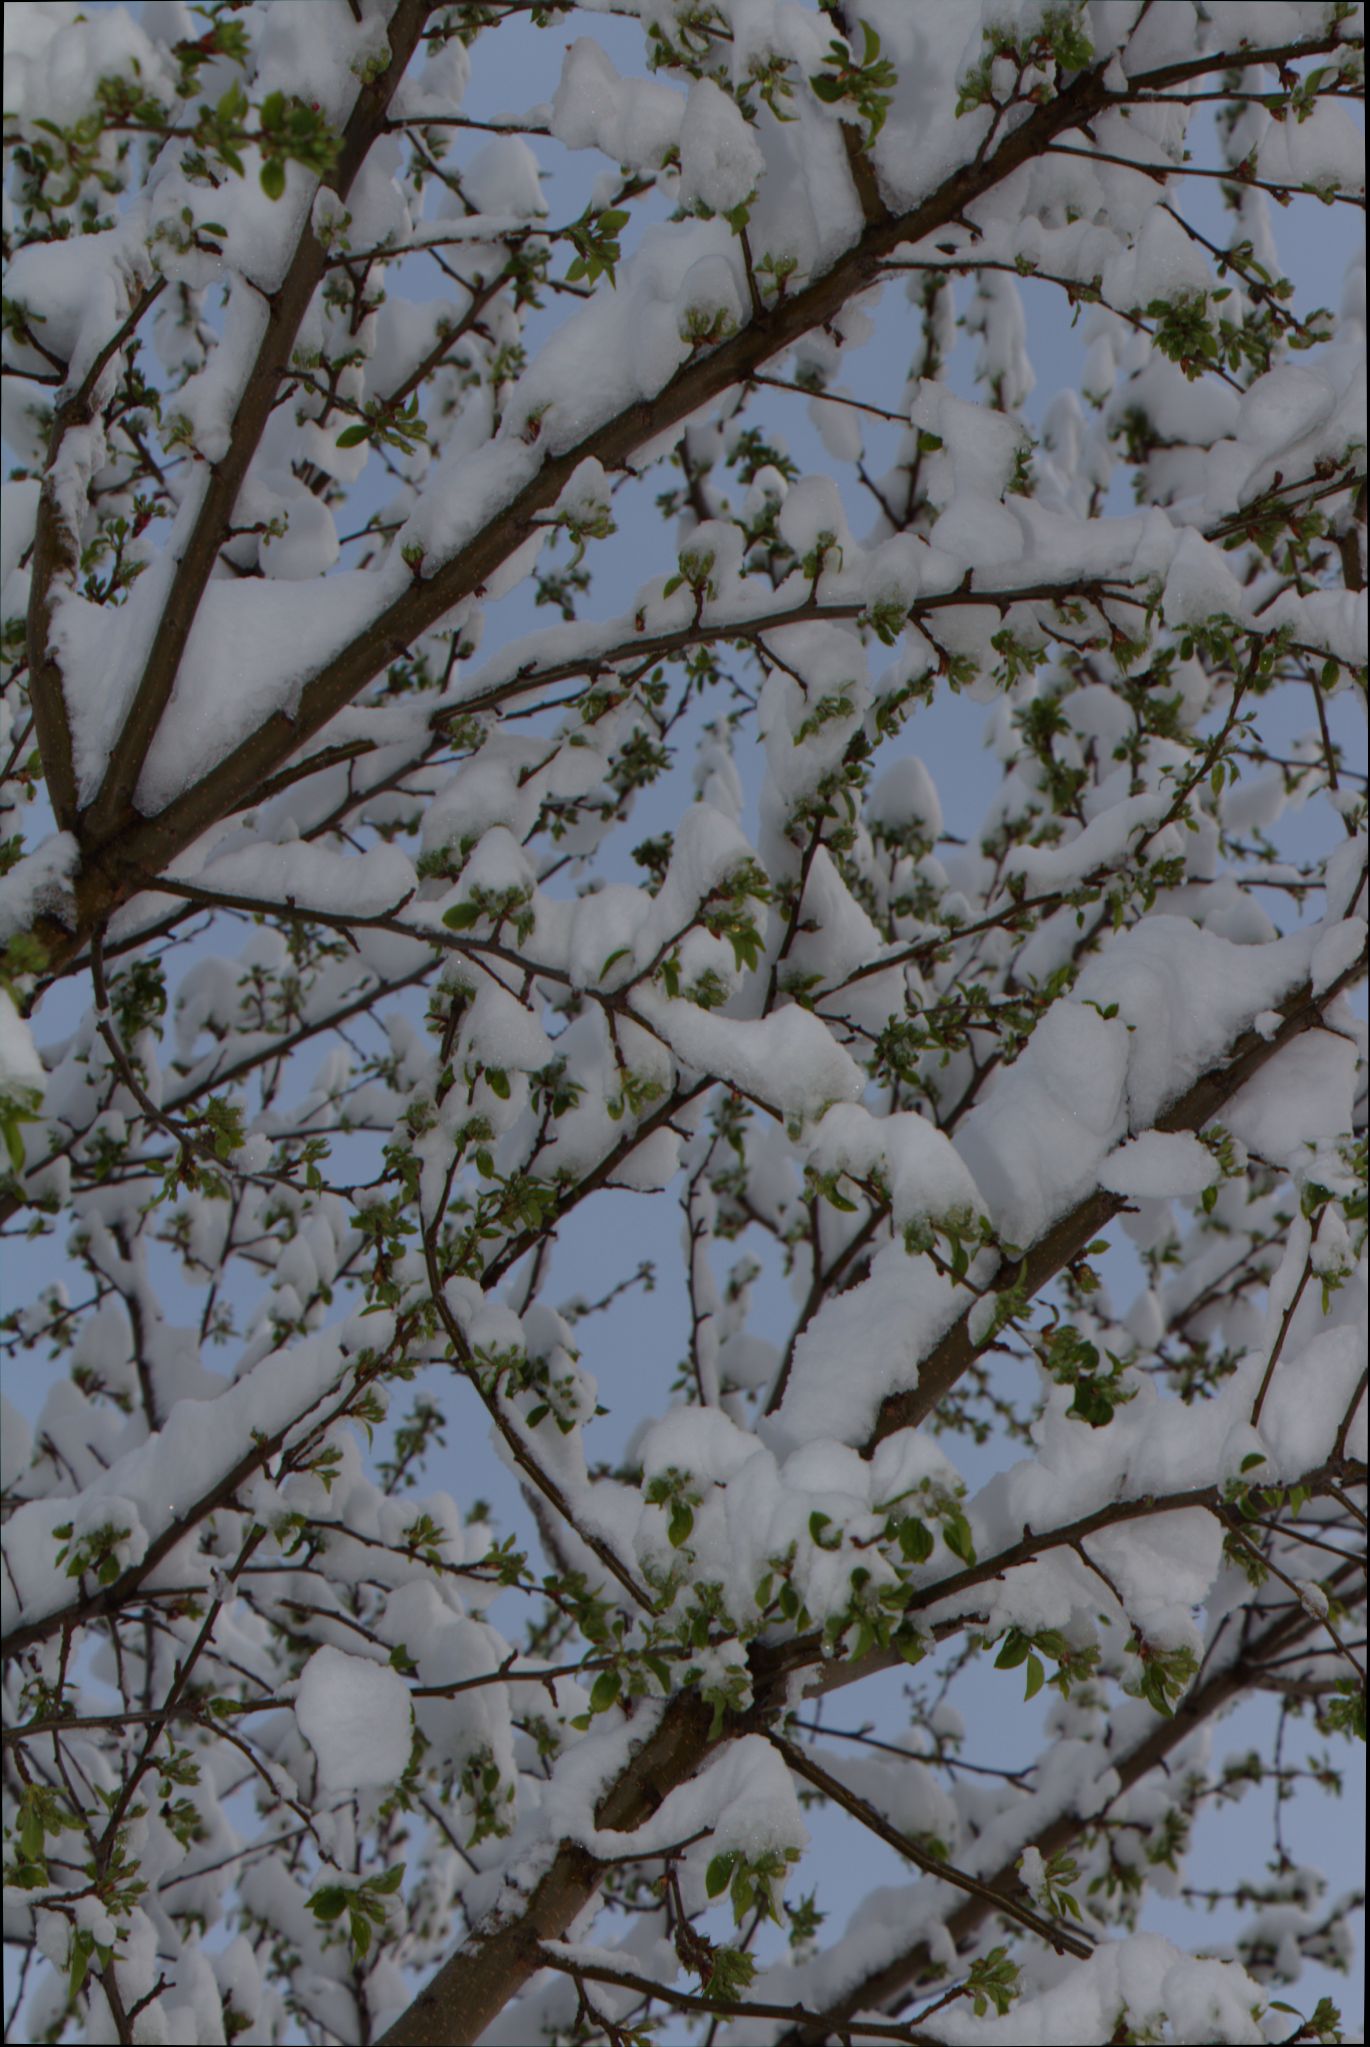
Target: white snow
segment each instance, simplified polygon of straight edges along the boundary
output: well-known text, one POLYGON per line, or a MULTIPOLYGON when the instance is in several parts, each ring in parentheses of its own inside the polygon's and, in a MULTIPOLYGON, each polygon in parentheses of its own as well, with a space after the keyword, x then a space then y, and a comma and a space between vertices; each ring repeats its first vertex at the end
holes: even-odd
POLYGON ((326 1646, 315 1650, 301 1673, 294 1702, 296 1718, 317 1759, 321 1783, 331 1793, 387 1788, 397 1781, 408 1764, 412 1737, 412 1714, 407 1687, 395 1671, 379 1663, 326 1646))
POLYGON ((1165 815, 1172 799, 1161 791, 1125 798, 1106 809, 1062 846, 1019 846, 1012 849, 1006 864, 1007 872, 1024 874, 1034 889, 1067 889, 1096 870, 1116 867, 1125 853, 1133 834, 1156 824, 1165 815))
POLYGON ((682 206, 722 213, 743 204, 754 194, 765 164, 760 146, 734 101, 708 77, 697 80, 691 88, 679 129, 681 165, 679 198, 682 206))
POLYGON ((1021 1056, 962 1125, 954 1141, 977 1184, 1003 1237, 1018 1246, 1031 1243, 1056 1216, 1093 1187, 1101 1161, 1125 1131, 1129 1045, 1124 1023, 1108 1020, 1082 1002, 1061 1000, 1048 1012, 1021 1056))
POLYGON ((1190 1133, 1168 1134, 1152 1131, 1129 1140, 1106 1158, 1099 1174, 1101 1186, 1114 1193, 1145 1198, 1181 1197, 1194 1198, 1218 1177, 1219 1168, 1215 1156, 1190 1133))
POLYGON ((0 988, 0 1103, 14 1103, 26 1109, 36 1109, 41 1103, 46 1081, 46 1074, 29 1026, 17 1010, 9 993, 0 988))
POLYGON ((856 1100, 865 1086, 865 1076, 815 1015, 790 1005, 765 1018, 747 1020, 726 1018, 682 1000, 670 1000, 651 987, 635 995, 637 1013, 663 1038, 684 1066, 715 1074, 785 1114, 812 1118, 835 1101, 856 1100))

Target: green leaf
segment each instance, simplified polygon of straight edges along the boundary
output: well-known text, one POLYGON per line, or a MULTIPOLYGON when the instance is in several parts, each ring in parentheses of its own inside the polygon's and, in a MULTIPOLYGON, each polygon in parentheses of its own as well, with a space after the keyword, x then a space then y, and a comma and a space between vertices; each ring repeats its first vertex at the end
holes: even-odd
POLYGON ((679 1548, 687 1540, 693 1529, 694 1523, 694 1515, 689 1505, 682 1501, 677 1501, 672 1508, 669 1520, 668 1537, 672 1548, 679 1548))
POLYGON ((68 1984, 69 1996, 74 1998, 82 1988, 87 1974, 94 1945, 94 1938, 90 1930, 84 1929, 73 1929, 68 1967, 68 1984))
POLYGON ((260 173, 261 188, 271 200, 276 201, 283 195, 286 183, 286 174, 284 161, 278 157, 271 157, 262 166, 260 173))
POLYGON ((615 1668, 599 1672, 591 1691, 590 1706, 593 1715, 608 1711, 616 1702, 619 1696, 621 1681, 620 1674, 615 1668))
POLYGON ((479 920, 482 913, 478 905, 471 902, 465 902, 453 906, 443 913, 442 922, 447 928, 458 931, 471 929, 479 920))
POLYGON ((925 1563, 933 1552, 934 1538, 931 1532, 919 1518, 910 1516, 902 1520, 899 1525, 898 1536, 901 1552, 905 1560, 917 1564, 925 1563))
POLYGON ((994 1668, 1009 1669, 1017 1667, 1028 1659, 1030 1645, 1028 1640, 1017 1628, 1010 1629, 996 1658, 994 1668))
POLYGON ((1027 1675, 1025 1693, 1025 1700, 1031 1700, 1042 1687, 1045 1680, 1045 1669, 1040 1659, 1034 1654, 1027 1657, 1027 1675))
POLYGON ((706 1893, 711 1898, 719 1897, 728 1887, 737 1858, 736 1853, 730 1851, 714 1856, 708 1866, 706 1873, 706 1893))
POLYGON ((337 437, 335 444, 339 449, 355 446, 370 438, 372 429, 368 423, 356 423, 344 429, 337 437))

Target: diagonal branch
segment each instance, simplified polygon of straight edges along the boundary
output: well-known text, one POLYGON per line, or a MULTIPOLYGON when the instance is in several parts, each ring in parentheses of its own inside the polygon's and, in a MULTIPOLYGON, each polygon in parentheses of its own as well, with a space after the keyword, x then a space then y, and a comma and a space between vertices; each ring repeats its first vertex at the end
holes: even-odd
MULTIPOLYGON (((325 270, 325 251, 311 225, 306 225, 278 289, 267 295, 268 316, 256 356, 246 376, 227 451, 220 460, 207 466, 200 506, 169 590, 152 650, 114 748, 100 790, 86 813, 85 826, 94 842, 107 839, 126 824, 140 771, 169 700, 203 594, 217 561, 237 499, 275 403, 301 322, 325 270)), ((428 0, 399 0, 387 28, 391 61, 377 79, 362 84, 344 132, 336 164, 320 183, 345 198, 373 143, 384 128, 391 100, 409 64, 430 9, 428 0)))
POLYGON ((928 1853, 893 1826, 867 1801, 856 1795, 802 1749, 770 1729, 767 1737, 784 1759, 790 1769, 857 1820, 874 1835, 932 1877, 966 1893, 1031 1930, 1058 1952, 1067 1952, 1081 1959, 1088 1959, 1095 1950, 1092 1943, 1047 1920, 1016 1897, 1006 1897, 951 1864, 928 1853))
MULTIPOLYGON (((1150 1126, 1162 1133, 1200 1130, 1272 1057, 1303 1033, 1322 1026, 1324 1009, 1334 996, 1364 977, 1365 963, 1359 960, 1344 970, 1330 986, 1316 993, 1307 981, 1276 1006, 1284 1021, 1268 1040, 1249 1029, 1236 1042, 1225 1061, 1205 1073, 1150 1126)), ((1126 1205, 1125 1198, 1098 1188, 1042 1234, 1020 1259, 1003 1267, 999 1283, 1006 1288, 1026 1282, 1027 1295, 1034 1295, 1077 1257, 1126 1205)), ((920 1365, 917 1386, 886 1396, 866 1449, 868 1453, 895 1430, 922 1423, 975 1360, 980 1347, 972 1340, 968 1308, 920 1365)))
MULTIPOLYGON (((309 1413, 328 1399, 334 1387, 312 1396, 303 1411, 292 1416, 270 1433, 256 1432, 251 1446, 185 1510, 172 1515, 163 1529, 149 1541, 143 1554, 107 1585, 9 1630, 0 1640, 0 1659, 6 1660, 66 1630, 115 1617, 130 1600, 138 1597, 160 1563, 217 1509, 228 1504, 241 1487, 254 1477, 285 1445, 289 1437, 306 1422, 309 1413)), ((345 1359, 342 1375, 350 1382, 326 1414, 309 1427, 313 1438, 349 1409, 356 1396, 352 1368, 357 1359, 345 1359)), ((412 1332, 399 1324, 384 1357, 403 1350, 412 1332)))
MULTIPOLYGON (((536 1972, 538 1942, 559 1937, 596 1894, 604 1867, 578 1843, 562 1842, 520 1909, 505 1911, 486 1921, 444 1962, 384 2039, 383 2047, 421 2047, 427 2042, 478 2036, 536 1972)), ((760 1723, 784 1701, 786 1678, 819 1659, 816 1645, 792 1642, 754 1651, 753 1711, 715 1737, 710 1711, 693 1691, 673 1699, 625 1772, 601 1803, 597 1825, 628 1829, 646 1819, 669 1790, 692 1776, 720 1741, 760 1723)), ((1315 997, 1307 983, 1284 1000, 1282 1025, 1268 1042, 1251 1030, 1241 1035, 1224 1063, 1209 1070, 1157 1122, 1163 1130, 1202 1125, 1274 1054, 1301 1032, 1319 1025, 1323 1006, 1363 971, 1357 963, 1315 997)), ((916 1389, 887 1399, 865 1450, 869 1455, 887 1434, 923 1419, 975 1356, 964 1317, 926 1360, 916 1389)), ((1050 1281, 1122 1205, 1117 1196, 1094 1194, 1038 1241, 1024 1261, 1034 1291, 1050 1281)), ((873 1666, 833 1667, 830 1683, 849 1682, 873 1666)), ((928 1602, 948 1595, 951 1584, 928 1590, 928 1602)), ((964 1908, 984 1916, 982 1903, 964 1908)))
MULTIPOLYGON (((1110 102, 1103 62, 1083 71, 1053 100, 1035 108, 990 156, 959 167, 922 203, 899 215, 880 213, 827 272, 782 298, 720 345, 690 358, 654 397, 633 402, 562 453, 546 457, 466 545, 430 576, 411 585, 305 686, 293 714, 277 711, 157 816, 143 819, 131 806, 137 773, 167 703, 196 605, 210 573, 246 462, 262 429, 288 349, 282 352, 287 314, 292 335, 321 272, 322 252, 310 234, 281 294, 282 313, 273 323, 234 433, 235 482, 230 492, 214 481, 178 579, 181 595, 168 608, 167 637, 160 642, 91 817, 86 861, 76 883, 76 930, 48 917, 34 928, 55 963, 65 961, 91 927, 138 889, 140 875, 162 869, 208 827, 252 798, 262 782, 358 695, 394 656, 487 582, 536 528, 536 515, 553 507, 579 464, 593 456, 607 469, 621 468, 642 447, 731 389, 878 280, 881 265, 894 250, 954 224, 985 194, 1039 155, 1054 138, 1087 122, 1110 102)), ((397 60, 359 102, 336 178, 350 179, 385 116, 403 44, 416 42, 424 10, 413 0, 401 0, 389 32, 397 60)), ((1139 74, 1134 89, 1158 90, 1216 67, 1220 52, 1139 74)), ((1327 37, 1245 54, 1249 63, 1313 55, 1336 41, 1327 37)))
MULTIPOLYGON (((1195 1732, 1242 1693, 1259 1682, 1265 1663, 1300 1642, 1319 1625, 1300 1605, 1286 1607, 1225 1666, 1181 1700, 1170 1718, 1160 1719, 1127 1753, 1103 1752, 1119 1780, 1118 1797, 1127 1792, 1195 1732)), ((838 2035, 855 2012, 876 2009, 897 2010, 911 1988, 936 1966, 927 1941, 920 1939, 886 1962, 861 1974, 816 2020, 802 2022, 779 2037, 775 2047, 813 2047, 838 2035)), ((1087 1831, 1092 1821, 1068 1810, 1031 1834, 1031 1842, 1046 1860, 1070 1847, 1087 1831)), ((972 1938, 992 1912, 1005 1910, 1005 1904, 969 1898, 942 1923, 957 1947, 972 1938)), ((990 1895, 1016 1885, 1019 1848, 985 1882, 990 1895)), ((1332 1575, 1337 1587, 1348 1585, 1361 1574, 1358 1559, 1332 1575)))
POLYGON ((108 364, 129 339, 165 286, 165 278, 141 295, 117 330, 96 356, 79 387, 60 403, 55 413, 45 456, 45 472, 35 525, 30 592, 26 623, 30 703, 54 814, 59 829, 70 830, 77 820, 77 795, 70 721, 63 688, 61 668, 51 642, 52 588, 58 573, 74 568, 77 544, 59 509, 55 476, 58 454, 68 434, 92 423, 96 390, 108 364))

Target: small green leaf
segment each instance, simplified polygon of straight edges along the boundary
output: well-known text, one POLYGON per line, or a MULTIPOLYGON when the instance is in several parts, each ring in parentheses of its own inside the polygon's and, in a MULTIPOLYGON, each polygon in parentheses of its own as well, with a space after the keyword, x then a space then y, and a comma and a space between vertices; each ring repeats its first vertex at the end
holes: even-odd
POLYGON ((735 1852, 725 1852, 714 1856, 708 1866, 706 1873, 706 1893, 711 1898, 717 1898, 728 1888, 737 1856, 735 1852))
POLYGON ((349 448, 369 439, 372 430, 368 423, 356 423, 344 429, 337 437, 335 444, 338 448, 349 448))
POLYGON ((1045 1680, 1045 1669, 1040 1659, 1035 1655, 1030 1655, 1027 1659, 1027 1676, 1025 1692, 1025 1700, 1031 1700, 1042 1687, 1045 1680))
POLYGON ((906 1517, 899 1525, 898 1537, 902 1554, 905 1560, 917 1564, 925 1563, 933 1552, 934 1538, 931 1532, 918 1517, 906 1517))
POLYGON ((1016 1628, 1010 1629, 995 1660, 995 1668, 1010 1669, 1018 1667, 1028 1658, 1030 1645, 1028 1639, 1016 1628))
POLYGON ((608 1711, 616 1702, 619 1696, 621 1680, 619 1672, 615 1669, 600 1671, 591 1690, 590 1704, 592 1715, 608 1711))
POLYGON ((271 157, 262 165, 260 176, 261 188, 271 200, 276 201, 283 195, 286 183, 285 161, 278 157, 271 157))

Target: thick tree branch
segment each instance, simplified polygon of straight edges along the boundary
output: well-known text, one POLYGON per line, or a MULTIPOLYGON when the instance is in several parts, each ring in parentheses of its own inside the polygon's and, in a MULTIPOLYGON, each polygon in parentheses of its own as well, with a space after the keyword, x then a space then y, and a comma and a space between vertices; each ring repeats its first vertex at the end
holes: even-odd
MULTIPOLYGON (((1154 1130, 1167 1133, 1200 1130, 1276 1054, 1304 1032, 1321 1027, 1325 1010, 1336 995, 1365 976, 1365 963, 1359 960, 1317 995, 1305 982, 1277 1006, 1284 1021, 1268 1040, 1252 1029, 1244 1033, 1221 1066, 1210 1069, 1155 1119, 1154 1130)), ((1031 1297, 1083 1252, 1086 1246, 1125 1208, 1125 1198, 1098 1188, 1042 1234, 1020 1260, 1006 1265, 996 1279, 1003 1289, 1024 1284, 1031 1297)), ((981 1350, 971 1338, 969 1308, 921 1364, 917 1386, 888 1396, 883 1400, 868 1450, 899 1428, 919 1425, 947 1395, 981 1350)))
MULTIPOLYGON (((600 1868, 584 1849, 563 1843, 519 1914, 499 1917, 474 1933, 439 1970, 386 2039, 386 2047, 419 2047, 417 2043, 478 2037, 501 2008, 524 1987, 536 1968, 537 1942, 559 1937, 597 1889, 600 1868)), ((1201 1077, 1157 1122, 1158 1129, 1200 1128, 1271 1056, 1303 1031, 1319 1026, 1325 1006, 1363 971, 1358 963, 1316 997, 1306 983, 1281 1004, 1284 1021, 1269 1041, 1250 1030, 1239 1037, 1227 1060, 1201 1077)), ((629 1828, 654 1810, 648 1790, 661 1793, 692 1775, 715 1744, 702 1701, 692 1713, 688 1693, 670 1706, 637 1758, 637 1773, 623 1783, 618 1820, 597 1823, 629 1828), (691 1729, 699 1744, 691 1756, 691 1729)), ((885 1400, 866 1449, 868 1454, 895 1429, 918 1424, 944 1396, 976 1355, 964 1317, 926 1360, 917 1387, 885 1400)), ((1123 1205, 1119 1197, 1099 1192, 1087 1199, 1037 1241, 1022 1262, 1032 1294, 1049 1282, 1123 1205)), ((792 1673, 795 1666, 782 1647, 776 1654, 776 1665, 792 1673)), ((753 1682, 758 1704, 770 1694, 765 1684, 753 1682)))
MULTIPOLYGON (((299 328, 325 270, 325 249, 307 223, 276 291, 268 295, 267 324, 235 411, 228 449, 208 470, 199 509, 163 609, 160 629, 110 757, 102 785, 81 824, 92 855, 129 827, 137 778, 168 704, 203 594, 224 542, 237 499, 279 393, 299 328)), ((335 164, 320 183, 344 200, 374 142, 384 128, 390 103, 405 74, 431 8, 430 0, 399 0, 387 24, 390 61, 378 78, 360 85, 335 164)))
MULTIPOLYGON (((960 221, 975 201, 1040 154, 1054 138, 1088 122, 1110 99, 1101 62, 1078 75, 1055 99, 1035 108, 990 154, 955 171, 925 201, 904 214, 878 216, 827 273, 785 296, 729 339, 688 361, 651 400, 636 401, 561 454, 550 456, 459 552, 393 602, 303 689, 294 715, 276 712, 155 817, 141 817, 132 807, 133 784, 167 702, 198 601, 218 553, 242 476, 273 401, 293 336, 321 273, 322 253, 310 232, 292 269, 234 430, 232 487, 213 481, 181 571, 181 596, 114 754, 104 788, 88 822, 82 870, 77 878, 74 930, 49 916, 34 930, 55 966, 69 958, 89 931, 216 821, 253 799, 261 784, 360 693, 388 662, 484 584, 535 529, 538 514, 553 507, 578 465, 593 456, 609 471, 739 383, 801 336, 827 321, 877 278, 882 262, 896 249, 960 221)), ((414 0, 401 0, 389 32, 396 62, 360 97, 334 177, 344 191, 386 115, 402 47, 412 51, 426 10, 414 0)), ((1208 55, 1138 76, 1136 89, 1156 90, 1216 67, 1222 56, 1208 55)), ((1247 62, 1283 62, 1334 46, 1324 39, 1246 53, 1247 62)))
POLYGON ((792 1771, 859 1821, 866 1829, 927 1874, 983 1902, 1032 1931, 1055 1950, 1087 1960, 1094 1951, 1093 1943, 1042 1917, 1016 1897, 1001 1895, 953 1865, 927 1853, 887 1821, 868 1801, 858 1797, 800 1747, 771 1730, 767 1736, 792 1771))
MULTIPOLYGON (((1121 1797, 1241 1693, 1259 1684, 1262 1667, 1273 1657, 1303 1641, 1319 1624, 1298 1605, 1284 1608, 1245 1644, 1235 1658, 1180 1700, 1171 1718, 1160 1719, 1127 1753, 1101 1752, 1101 1761, 1117 1772, 1121 1797)), ((920 1940, 881 1966, 862 1976, 816 2020, 794 2027, 779 2038, 775 2047, 814 2047, 842 2033, 846 2022, 858 2011, 897 2009, 899 2001, 934 1964, 928 1945, 920 1940)), ((1072 1811, 1060 1814, 1022 1844, 1036 1846, 1045 1861, 1070 1847, 1092 1824, 1072 1811)), ((968 1899, 945 1919, 946 1932, 958 1947, 973 1937, 996 1908, 982 1898, 968 1899)), ((986 1880, 987 1891, 1011 1893, 1017 1886, 1020 1848, 986 1880)), ((1333 1575, 1337 1587, 1349 1586, 1360 1573, 1359 1563, 1350 1562, 1333 1575)))

